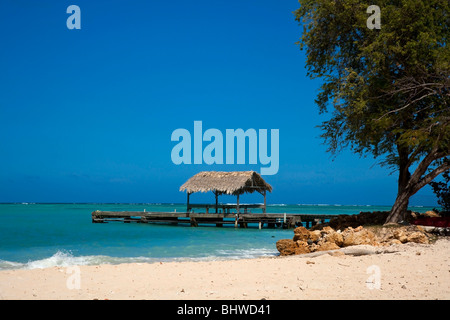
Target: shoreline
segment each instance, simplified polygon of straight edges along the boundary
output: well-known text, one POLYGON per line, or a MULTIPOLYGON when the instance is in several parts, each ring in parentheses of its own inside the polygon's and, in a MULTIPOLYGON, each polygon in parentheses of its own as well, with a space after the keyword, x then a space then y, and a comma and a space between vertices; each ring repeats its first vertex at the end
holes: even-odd
POLYGON ((141 256, 133 257, 120 257, 101 255, 93 255, 73 256, 70 250, 59 250, 50 257, 36 260, 29 260, 26 262, 20 262, 4 260, 0 260, 0 264, 4 264, 3 268, 0 267, 0 272, 4 271, 29 270, 55 268, 64 268, 76 266, 80 267, 89 266, 109 265, 132 264, 176 263, 191 262, 229 261, 273 258, 277 258, 280 254, 275 247, 273 250, 261 248, 257 249, 249 249, 246 253, 238 252, 234 255, 222 256, 216 255, 196 257, 145 257, 141 256))
POLYGON ((94 299, 157 300, 257 300, 336 299, 340 300, 353 299, 420 299, 450 299, 450 238, 442 237, 433 244, 418 244, 412 243, 388 246, 389 250, 383 253, 366 255, 326 254, 314 257, 300 255, 283 257, 279 256, 236 260, 135 263, 88 265, 25 270, 21 269, 0 271, 0 300, 90 300, 94 299))

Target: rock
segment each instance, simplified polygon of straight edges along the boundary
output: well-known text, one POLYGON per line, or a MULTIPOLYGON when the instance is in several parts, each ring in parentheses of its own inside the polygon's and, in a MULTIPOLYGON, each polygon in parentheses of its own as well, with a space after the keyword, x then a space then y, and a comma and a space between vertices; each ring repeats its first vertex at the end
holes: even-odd
POLYGON ((332 242, 323 241, 319 241, 315 248, 315 251, 322 251, 335 250, 340 248, 336 243, 332 242))
POLYGON ((314 242, 312 243, 317 243, 319 240, 321 236, 321 231, 319 230, 313 230, 315 231, 310 231, 309 236, 310 241, 314 242))
POLYGON ((278 251, 279 251, 282 256, 291 255, 295 254, 295 250, 297 247, 297 246, 296 242, 291 239, 281 239, 276 242, 276 246, 278 251))
POLYGON ((440 216, 437 212, 433 211, 428 211, 426 212, 424 213, 426 214, 422 214, 426 217, 440 217, 440 216))
POLYGON ((417 231, 415 232, 413 232, 408 235, 407 236, 407 242, 412 242, 417 243, 428 244, 429 242, 428 238, 423 232, 417 231))
POLYGON ((410 242, 429 244, 428 236, 423 228, 413 225, 405 226, 374 228, 369 229, 362 226, 352 227, 347 227, 341 232, 335 230, 328 225, 319 230, 309 230, 303 227, 299 227, 294 230, 294 235, 293 239, 284 239, 277 241, 276 246, 281 255, 285 256, 289 255, 311 253, 318 251, 326 251, 339 249, 345 247, 359 245, 369 245, 373 246, 399 244, 410 242))
POLYGON ((321 233, 325 233, 326 234, 335 232, 335 230, 329 226, 325 226, 321 231, 321 233))
POLYGON ((343 230, 348 227, 355 228, 359 226, 372 225, 382 225, 386 220, 390 212, 361 212, 356 215, 340 215, 330 221, 330 222, 324 225, 317 225, 312 228, 314 230, 318 230, 322 229, 325 225, 329 226, 335 230, 343 230))
POLYGON ((304 227, 301 226, 294 229, 294 234, 293 241, 301 240, 303 241, 308 241, 306 240, 310 239, 310 232, 304 227))
POLYGON ((406 243, 408 238, 404 230, 399 228, 394 231, 394 238, 398 240, 402 243, 406 243))
MULTIPOLYGON (((379 229, 377 232, 377 237, 379 242, 384 243, 388 243, 392 240, 394 240, 394 239, 392 228, 387 228, 386 227, 379 229)), ((397 242, 398 240, 395 239, 397 242)), ((401 243, 400 241, 399 243, 401 243)))
POLYGON ((378 236, 378 242, 389 245, 393 244, 397 244, 411 242, 428 244, 429 240, 425 230, 419 226, 412 225, 408 226, 383 228, 378 231, 377 238, 378 236))
POLYGON ((366 229, 365 229, 361 226, 358 227, 354 229, 351 227, 346 228, 342 233, 343 241, 342 245, 343 247, 355 245, 360 245, 364 244, 373 245, 377 245, 376 237, 374 233, 366 229))
MULTIPOLYGON (((322 230, 325 226, 329 226, 335 230, 343 230, 348 227, 355 228, 359 226, 380 225, 384 224, 390 212, 388 211, 377 211, 375 212, 361 212, 355 215, 340 215, 333 219, 327 223, 322 224, 318 224, 312 227, 311 230, 322 230)), ((416 213, 408 211, 405 218, 405 222, 412 222, 416 217, 416 213)))
POLYGON ((299 240, 295 242, 297 246, 294 250, 295 252, 295 254, 299 254, 308 253, 310 252, 310 248, 308 242, 306 241, 299 240))
POLYGON ((342 233, 332 230, 332 232, 328 232, 324 237, 324 240, 329 243, 335 244, 338 247, 342 246, 344 241, 342 233))
POLYGON ((283 256, 308 253, 310 252, 310 249, 308 244, 307 241, 299 240, 295 241, 290 239, 282 239, 278 241, 277 241, 276 245, 277 249, 280 253, 283 256))

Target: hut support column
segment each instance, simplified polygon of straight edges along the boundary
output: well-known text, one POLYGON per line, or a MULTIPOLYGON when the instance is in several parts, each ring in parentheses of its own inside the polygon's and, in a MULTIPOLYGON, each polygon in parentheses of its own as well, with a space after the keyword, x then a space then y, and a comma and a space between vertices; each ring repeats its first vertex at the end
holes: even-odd
POLYGON ((187 211, 190 212, 190 203, 189 205, 190 200, 189 197, 190 199, 190 194, 188 191, 187 196, 187 211))
POLYGON ((240 210, 239 207, 239 193, 237 196, 237 208, 236 206, 237 212, 235 216, 235 228, 237 228, 238 224, 240 210))
POLYGON ((218 213, 218 191, 216 191, 218 190, 214 191, 215 197, 215 212, 218 213))
POLYGON ((265 189, 263 193, 264 197, 264 204, 263 213, 266 213, 266 191, 265 189))

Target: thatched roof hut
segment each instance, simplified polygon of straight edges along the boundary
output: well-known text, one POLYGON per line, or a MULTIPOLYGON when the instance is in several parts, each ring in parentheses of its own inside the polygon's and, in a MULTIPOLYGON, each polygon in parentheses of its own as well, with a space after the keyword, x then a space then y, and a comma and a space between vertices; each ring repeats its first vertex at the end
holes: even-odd
POLYGON ((207 192, 212 191, 221 194, 236 195, 246 193, 252 193, 256 191, 263 193, 264 190, 271 192, 272 188, 257 172, 253 171, 217 172, 219 171, 204 171, 197 174, 192 177, 180 187, 180 191, 185 191, 189 193, 200 192, 207 192))
POLYGON ((189 194, 197 192, 207 192, 212 191, 216 197, 216 211, 217 213, 218 201, 218 195, 225 194, 237 196, 237 205, 236 207, 239 213, 239 195, 246 193, 252 193, 256 191, 260 193, 264 196, 264 204, 263 208, 265 213, 266 203, 266 191, 272 192, 272 186, 265 181, 261 176, 261 175, 254 171, 239 171, 229 172, 207 171, 203 171, 193 176, 180 187, 180 191, 186 191, 188 196, 188 211, 194 206, 189 204, 189 194))

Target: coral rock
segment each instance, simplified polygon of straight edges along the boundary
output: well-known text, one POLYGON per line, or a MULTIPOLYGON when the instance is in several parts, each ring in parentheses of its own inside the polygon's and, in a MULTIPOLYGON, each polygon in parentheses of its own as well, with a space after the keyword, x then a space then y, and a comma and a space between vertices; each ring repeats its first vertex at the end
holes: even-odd
POLYGON ((340 248, 337 244, 333 242, 321 241, 320 241, 315 248, 315 251, 322 251, 335 250, 340 248))
POLYGON ((409 234, 408 234, 407 238, 407 242, 412 242, 417 243, 428 244, 429 242, 428 238, 424 233, 419 231, 416 231, 409 234))
POLYGON ((351 227, 346 228, 342 233, 343 240, 342 245, 343 247, 355 245, 361 245, 366 244, 371 245, 375 245, 377 244, 376 237, 374 233, 360 226, 354 229, 351 227))
POLYGON ((297 240, 307 241, 309 238, 310 240, 310 232, 306 228, 301 226, 294 229, 294 234, 293 241, 299 241, 297 240))
POLYGON ((295 251, 295 254, 302 254, 311 252, 310 249, 309 245, 308 245, 307 241, 303 241, 299 240, 297 241, 296 242, 297 246, 294 251, 295 251))
POLYGON ((295 250, 297 247, 297 243, 290 239, 280 239, 282 240, 278 240, 276 244, 277 249, 280 253, 282 256, 291 255, 295 254, 295 250))
MULTIPOLYGON (((347 227, 342 231, 337 231, 330 226, 326 226, 321 229, 309 230, 303 227, 299 227, 294 230, 294 235, 293 239, 285 239, 277 241, 276 246, 281 255, 285 256, 288 255, 301 254, 318 251, 325 251, 338 249, 342 247, 357 245, 388 245, 405 243, 410 242, 429 244, 428 236, 422 228, 413 225, 398 227, 389 227, 375 228, 370 230, 360 225, 353 227, 347 227)), ((363 213, 361 217, 355 217, 345 216, 345 223, 351 222, 355 223, 362 219, 372 219, 369 221, 374 221, 381 218, 379 217, 363 213)))

